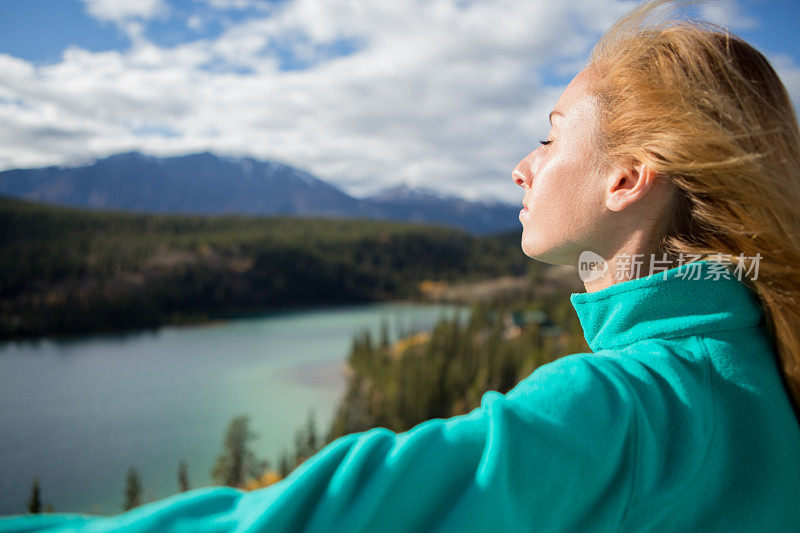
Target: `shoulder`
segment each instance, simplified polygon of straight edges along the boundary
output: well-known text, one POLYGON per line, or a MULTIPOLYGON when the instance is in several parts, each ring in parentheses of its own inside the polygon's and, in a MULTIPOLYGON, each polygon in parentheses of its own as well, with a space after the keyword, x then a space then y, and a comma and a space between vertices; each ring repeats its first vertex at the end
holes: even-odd
POLYGON ((507 394, 512 398, 526 395, 559 398, 564 401, 574 398, 582 401, 588 398, 613 402, 640 399, 645 396, 662 395, 678 395, 696 402, 712 394, 709 385, 710 361, 701 341, 694 337, 688 337, 678 342, 661 339, 652 339, 639 342, 624 348, 569 354, 538 368, 507 394))
POLYGON ((693 342, 687 341, 678 345, 657 339, 653 342, 643 342, 618 350, 604 350, 593 353, 578 353, 567 355, 540 367, 506 394, 506 398, 519 412, 538 417, 545 417, 569 427, 599 435, 623 432, 642 444, 651 439, 653 430, 664 438, 663 443, 698 445, 708 441, 714 424, 714 394, 709 382, 708 358, 697 356, 693 342))
POLYGON ((585 410, 594 410, 618 407, 632 400, 629 372, 630 363, 626 363, 617 354, 597 353, 576 353, 563 356, 554 361, 539 367, 530 375, 521 381, 506 395, 509 400, 525 403, 526 399, 537 403, 536 408, 571 409, 577 404, 585 410))

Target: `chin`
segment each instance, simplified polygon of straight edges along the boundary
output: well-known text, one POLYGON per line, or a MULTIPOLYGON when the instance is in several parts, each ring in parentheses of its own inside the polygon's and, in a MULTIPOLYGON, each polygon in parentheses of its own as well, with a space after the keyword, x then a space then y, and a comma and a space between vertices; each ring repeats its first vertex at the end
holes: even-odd
POLYGON ((522 251, 525 255, 534 260, 553 265, 564 265, 577 266, 577 258, 573 257, 561 248, 554 246, 543 245, 542 243, 536 243, 534 239, 527 238, 523 231, 521 242, 522 251))

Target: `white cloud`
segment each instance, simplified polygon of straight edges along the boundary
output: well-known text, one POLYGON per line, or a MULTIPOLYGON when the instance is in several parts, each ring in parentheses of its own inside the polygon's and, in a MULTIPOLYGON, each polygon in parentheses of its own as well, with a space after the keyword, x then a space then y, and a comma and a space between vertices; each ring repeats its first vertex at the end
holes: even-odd
POLYGON ((713 3, 705 3, 701 4, 701 16, 707 20, 733 32, 744 30, 752 30, 761 27, 758 19, 745 13, 740 4, 734 0, 717 0, 713 3))
POLYGON ((189 16, 186 22, 187 26, 192 30, 199 31, 203 28, 204 24, 202 17, 196 14, 189 16))
POLYGON ((547 132, 547 115, 563 89, 542 77, 545 70, 568 76, 581 68, 590 47, 601 32, 632 5, 614 0, 579 0, 568 4, 543 0, 439 0, 362 2, 353 0, 293 0, 268 15, 234 25, 218 37, 162 49, 140 36, 125 51, 91 52, 71 47, 58 64, 38 66, 0 54, 0 118, 5 126, 0 138, 0 167, 50 165, 134 148, 163 155, 205 150, 279 160, 304 168, 352 193, 361 195, 402 181, 471 197, 495 196, 517 201, 520 193, 509 177, 511 169, 547 132), (350 38, 361 45, 356 53, 315 63, 329 43, 350 38), (312 67, 302 70, 282 71, 274 47, 286 47, 312 67))
POLYGON ((238 9, 247 9, 264 7, 265 3, 263 0, 194 0, 197 2, 205 4, 213 8, 221 10, 238 9))
POLYGON ((151 19, 167 11, 167 6, 164 0, 82 0, 88 13, 95 18, 102 21, 109 21, 118 23, 134 19, 142 19, 146 20, 151 19))

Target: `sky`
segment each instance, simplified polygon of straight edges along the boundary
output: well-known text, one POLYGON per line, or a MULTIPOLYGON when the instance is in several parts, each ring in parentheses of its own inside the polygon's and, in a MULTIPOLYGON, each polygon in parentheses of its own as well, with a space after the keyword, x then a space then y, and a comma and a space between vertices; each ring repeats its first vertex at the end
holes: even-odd
MULTIPOLYGON (((548 133, 547 115, 570 79, 584 66, 592 45, 611 24, 638 2, 627 0, 263 0, 0 0, 0 169, 72 165, 132 149, 161 157, 207 151, 222 155, 280 161, 306 170, 358 197, 401 183, 473 199, 519 200, 520 191, 510 178, 511 169, 548 133)), ((780 75, 800 110, 800 1, 710 0, 690 12, 728 28, 764 52, 780 75)))

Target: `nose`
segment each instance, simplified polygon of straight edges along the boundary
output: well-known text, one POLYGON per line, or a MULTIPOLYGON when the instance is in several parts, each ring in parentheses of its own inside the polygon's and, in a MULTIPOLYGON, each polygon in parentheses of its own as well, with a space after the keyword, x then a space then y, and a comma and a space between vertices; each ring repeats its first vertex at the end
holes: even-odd
POLYGON ((532 171, 530 162, 531 154, 530 154, 517 164, 517 165, 512 172, 512 178, 515 183, 524 189, 526 188, 530 188, 532 181, 532 171))

